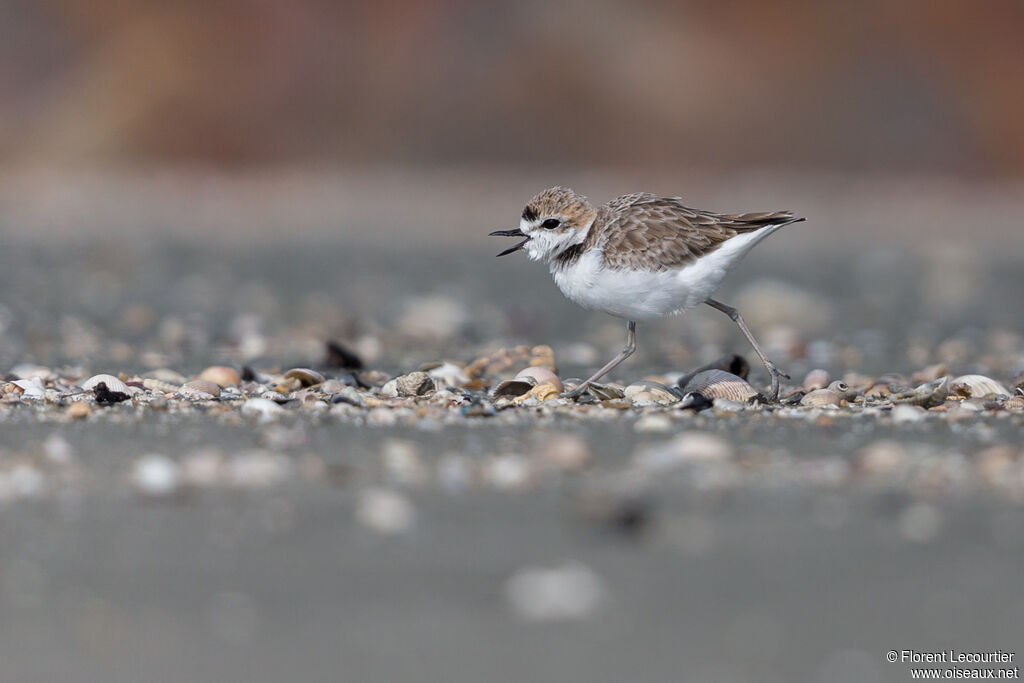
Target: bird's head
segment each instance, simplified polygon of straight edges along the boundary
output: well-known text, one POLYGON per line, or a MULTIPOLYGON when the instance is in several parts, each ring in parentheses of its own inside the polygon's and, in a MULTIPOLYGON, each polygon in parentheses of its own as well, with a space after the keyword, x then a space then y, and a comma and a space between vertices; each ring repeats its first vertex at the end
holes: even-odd
POLYGON ((584 241, 597 214, 596 210, 585 197, 568 188, 556 186, 539 193, 528 202, 522 213, 519 227, 511 230, 499 230, 489 234, 494 235, 524 237, 525 239, 497 255, 502 256, 524 248, 531 260, 549 261, 571 247, 584 241))

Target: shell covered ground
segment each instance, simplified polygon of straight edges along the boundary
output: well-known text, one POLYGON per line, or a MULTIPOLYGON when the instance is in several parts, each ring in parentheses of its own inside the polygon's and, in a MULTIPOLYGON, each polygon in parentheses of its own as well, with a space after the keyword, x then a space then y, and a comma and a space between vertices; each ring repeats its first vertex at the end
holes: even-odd
POLYGON ((1020 248, 979 250, 919 244, 801 249, 767 243, 731 276, 718 297, 739 308, 771 357, 788 373, 777 405, 765 401, 768 377, 728 317, 709 309, 638 327, 638 353, 579 402, 558 395, 617 352, 626 337, 623 322, 564 302, 543 266, 510 257, 496 261, 485 239, 420 241, 406 247, 312 239, 299 243, 55 240, 44 245, 23 237, 5 243, 0 260, 0 676, 11 681, 286 680, 896 681, 910 678, 907 666, 884 661, 887 650, 1016 650, 1024 627, 1018 572, 1024 561, 1024 335, 1020 248), (747 359, 749 374, 730 362, 733 353, 747 359))

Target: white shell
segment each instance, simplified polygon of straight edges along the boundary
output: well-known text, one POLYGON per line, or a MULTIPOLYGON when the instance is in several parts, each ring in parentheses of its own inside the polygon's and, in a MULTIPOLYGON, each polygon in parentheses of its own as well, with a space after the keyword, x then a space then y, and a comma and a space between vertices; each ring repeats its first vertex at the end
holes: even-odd
POLYGON ((991 395, 1009 395, 1012 393, 1006 387, 999 382, 991 378, 981 375, 976 374, 959 376, 952 381, 951 386, 953 392, 959 394, 965 395, 972 398, 979 398, 991 395))
POLYGON ((130 394, 131 390, 123 381, 113 375, 105 374, 99 374, 93 376, 88 379, 81 385, 83 390, 88 391, 94 391, 97 386, 101 383, 105 384, 108 391, 130 394))

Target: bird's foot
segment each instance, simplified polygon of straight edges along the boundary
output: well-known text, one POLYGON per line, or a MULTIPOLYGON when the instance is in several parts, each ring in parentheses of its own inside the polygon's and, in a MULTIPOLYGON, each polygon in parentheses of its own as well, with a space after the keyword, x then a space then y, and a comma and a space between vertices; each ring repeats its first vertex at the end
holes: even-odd
POLYGON ((780 389, 780 378, 791 379, 789 375, 783 372, 771 361, 767 361, 765 365, 771 377, 771 395, 768 397, 772 403, 777 403, 780 389))
POLYGON ((583 382, 571 391, 563 392, 560 396, 560 398, 572 400, 578 399, 582 394, 586 392, 589 387, 590 382, 583 382))

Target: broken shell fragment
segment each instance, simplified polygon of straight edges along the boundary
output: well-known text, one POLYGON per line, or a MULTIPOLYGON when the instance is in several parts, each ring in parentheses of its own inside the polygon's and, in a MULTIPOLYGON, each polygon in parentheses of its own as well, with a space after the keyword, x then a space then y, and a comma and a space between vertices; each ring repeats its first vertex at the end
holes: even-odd
POLYGON ((525 377, 522 379, 504 380, 495 386, 491 393, 492 398, 497 398, 501 397, 512 398, 523 396, 529 392, 536 384, 536 380, 530 377, 525 377))
POLYGON ((207 380, 198 379, 187 382, 180 387, 179 392, 182 396, 199 399, 210 398, 215 398, 220 395, 221 389, 219 385, 211 381, 207 380))
POLYGON ((624 391, 625 397, 633 407, 662 406, 673 404, 681 401, 681 396, 677 395, 672 389, 663 384, 651 381, 640 381, 627 386, 624 391))
POLYGON ((621 399, 625 396, 622 388, 613 384, 608 384, 590 383, 588 387, 587 391, 598 399, 604 401, 621 399))
POLYGON ((684 393, 697 392, 713 401, 718 398, 744 402, 756 396, 760 393, 739 376, 721 370, 714 369, 701 372, 694 376, 683 388, 684 393))
POLYGON ((943 404, 949 394, 950 378, 946 376, 919 386, 909 391, 899 393, 893 396, 893 403, 898 404, 918 406, 925 408, 932 408, 943 404))
POLYGON ((1011 395, 1011 391, 999 382, 983 375, 963 375, 951 380, 951 393, 970 398, 981 398, 996 395, 1011 395))
POLYGON ((302 387, 308 387, 321 384, 325 381, 325 377, 320 373, 314 370, 307 368, 293 368, 284 373, 283 377, 286 379, 293 379, 298 381, 302 387))
POLYGON ((522 370, 514 376, 514 380, 523 380, 528 378, 532 378, 536 384, 549 384, 555 387, 559 391, 563 391, 563 385, 559 377, 554 372, 547 368, 542 366, 532 366, 522 370))

